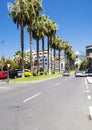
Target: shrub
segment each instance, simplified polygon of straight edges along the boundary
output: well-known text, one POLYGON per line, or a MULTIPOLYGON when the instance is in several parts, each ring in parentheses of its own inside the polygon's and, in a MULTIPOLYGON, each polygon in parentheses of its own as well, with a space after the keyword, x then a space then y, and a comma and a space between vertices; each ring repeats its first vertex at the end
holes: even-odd
POLYGON ((37 76, 37 74, 36 70, 33 70, 33 76, 37 76))
POLYGON ((49 74, 48 73, 48 71, 45 71, 45 75, 49 74))
POLYGON ((44 73, 45 72, 40 72, 40 75, 43 75, 44 73))

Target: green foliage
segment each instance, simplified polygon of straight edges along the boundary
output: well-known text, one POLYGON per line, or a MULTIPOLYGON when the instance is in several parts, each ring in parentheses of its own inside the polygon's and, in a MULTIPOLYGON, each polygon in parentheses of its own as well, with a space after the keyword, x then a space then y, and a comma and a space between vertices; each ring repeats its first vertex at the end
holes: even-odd
POLYGON ((3 57, 1 57, 0 60, 0 69, 7 70, 8 69, 7 64, 10 64, 10 70, 13 70, 19 67, 18 64, 17 64, 11 59, 6 59, 3 57))
POLYGON ((43 68, 40 68, 40 72, 44 71, 43 70, 43 68))
POLYGON ((44 73, 45 72, 40 72, 40 75, 43 75, 44 73))
POLYGON ((88 60, 87 59, 83 59, 83 60, 80 65, 80 68, 78 69, 82 70, 86 70, 88 66, 88 60))
POLYGON ((55 72, 56 71, 52 70, 52 74, 55 74, 55 72))
POLYGON ((37 76, 37 74, 36 70, 33 70, 33 76, 37 76))
POLYGON ((48 73, 48 71, 43 72, 45 73, 46 76, 48 73))

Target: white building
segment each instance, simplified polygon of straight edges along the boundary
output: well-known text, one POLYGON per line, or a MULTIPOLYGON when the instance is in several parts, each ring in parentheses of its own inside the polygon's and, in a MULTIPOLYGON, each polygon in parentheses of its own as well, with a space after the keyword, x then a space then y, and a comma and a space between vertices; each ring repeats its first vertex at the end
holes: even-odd
MULTIPOLYGON (((44 50, 44 69, 47 70, 48 70, 48 50, 44 50)), ((39 68, 43 68, 43 54, 42 50, 39 50, 39 68)), ((32 51, 33 60, 34 66, 35 69, 37 66, 37 51, 32 51)), ((51 51, 49 51, 49 62, 50 66, 49 66, 51 70, 51 51)), ((54 58, 52 54, 52 68, 54 64, 54 58)))
MULTIPOLYGON (((44 50, 44 70, 48 70, 48 50, 44 50)), ((51 74, 51 62, 52 62, 52 70, 54 69, 54 58, 53 54, 51 54, 51 49, 49 52, 49 70, 51 74), (52 60, 53 61, 51 61, 51 57, 52 55, 52 60)), ((36 69, 37 67, 37 51, 33 50, 32 52, 33 64, 33 68, 36 69)), ((43 68, 43 51, 41 50, 39 50, 39 68, 43 68)), ((60 62, 60 69, 61 71, 64 70, 65 66, 65 61, 63 57, 62 60, 60 62)), ((55 69, 58 73, 59 67, 59 61, 57 60, 55 60, 55 69)), ((29 52, 29 50, 26 51, 29 52)), ((57 58, 56 57, 56 59, 57 59, 57 58)))

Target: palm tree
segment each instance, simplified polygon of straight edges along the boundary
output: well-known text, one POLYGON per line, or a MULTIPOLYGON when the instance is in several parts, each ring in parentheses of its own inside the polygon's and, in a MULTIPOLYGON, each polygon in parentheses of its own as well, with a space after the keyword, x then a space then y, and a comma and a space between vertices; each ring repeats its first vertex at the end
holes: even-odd
POLYGON ((46 27, 48 19, 48 17, 46 15, 42 14, 39 15, 40 26, 40 30, 43 30, 41 31, 42 37, 41 36, 42 40, 42 51, 43 57, 42 55, 43 67, 43 73, 44 71, 44 38, 47 33, 47 31, 48 31, 46 27))
POLYGON ((59 61, 58 59, 59 63, 59 73, 60 71, 60 53, 63 48, 64 50, 63 42, 60 37, 56 36, 54 36, 52 44, 52 48, 54 49, 54 72, 55 70, 55 50, 58 50, 59 53, 58 54, 59 59, 58 57, 59 61))
MULTIPOLYGON (((48 37, 48 73, 49 73, 49 60, 50 60, 50 57, 49 56, 50 54, 49 53, 51 51, 51 53, 52 53, 51 46, 52 46, 52 38, 56 34, 56 31, 57 31, 57 25, 55 21, 51 20, 49 18, 47 22, 47 27, 46 27, 48 29, 48 31, 46 35, 48 37)), ((52 66, 51 66, 51 71, 52 71, 52 66)), ((51 55, 52 55, 52 54, 51 55)))
POLYGON ((63 42, 61 39, 58 39, 58 48, 59 54, 58 52, 59 56, 58 54, 59 60, 59 74, 60 72, 60 67, 61 55, 61 51, 64 49, 63 42))
POLYGON ((58 44, 57 40, 57 36, 54 36, 53 38, 52 47, 54 50, 54 73, 55 71, 55 67, 56 55, 57 44, 58 44))
POLYGON ((69 69, 69 52, 71 48, 70 44, 66 41, 63 41, 65 54, 65 58, 66 64, 65 65, 65 69, 69 69))
POLYGON ((13 17, 13 20, 16 25, 17 23, 17 27, 21 26, 20 27, 20 31, 21 43, 21 48, 22 62, 21 66, 22 68, 22 75, 24 78, 24 27, 26 23, 24 22, 26 22, 26 18, 28 13, 27 12, 27 7, 26 0, 16 0, 14 4, 13 2, 9 7, 9 15, 13 17))
POLYGON ((14 62, 18 64, 20 69, 21 69, 21 62, 22 58, 21 51, 16 51, 13 56, 13 60, 16 61, 14 62))
POLYGON ((32 3, 28 3, 29 8, 28 11, 28 15, 29 13, 27 20, 27 24, 30 37, 30 67, 31 73, 33 71, 32 64, 32 42, 33 34, 34 24, 36 20, 36 18, 38 15, 40 10, 42 10, 41 0, 36 0, 34 1, 34 0, 30 2, 32 3))
POLYGON ((40 19, 40 14, 37 18, 37 20, 36 20, 33 32, 33 37, 36 41, 37 49, 37 76, 39 73, 39 41, 43 36, 44 38, 44 32, 42 30, 42 23, 40 19))

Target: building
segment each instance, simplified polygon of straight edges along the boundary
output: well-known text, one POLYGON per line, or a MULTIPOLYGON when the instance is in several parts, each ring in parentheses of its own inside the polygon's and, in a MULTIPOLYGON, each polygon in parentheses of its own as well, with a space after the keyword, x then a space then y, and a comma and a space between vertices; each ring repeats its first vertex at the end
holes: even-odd
MULTIPOLYGON (((39 68, 43 68, 43 54, 44 56, 44 70, 48 70, 48 50, 46 50, 48 49, 44 50, 44 55, 42 50, 39 50, 39 56, 38 58, 39 62, 38 60, 39 64, 39 68)), ((53 51, 52 54, 50 49, 49 52, 49 73, 51 73, 51 70, 54 70, 54 64, 55 66, 55 72, 59 72, 59 62, 58 55, 55 59, 55 62, 54 60, 53 51), (52 66, 51 64, 52 61, 52 66)), ((37 51, 33 50, 32 51, 32 57, 33 65, 33 69, 37 69, 37 51)), ((61 58, 60 63, 60 71, 64 70, 65 68, 65 62, 64 57, 63 59, 61 55, 61 57, 60 60, 61 58)), ((30 51, 31 50, 27 50, 25 51, 29 53, 30 51)))
POLYGON ((89 67, 92 71, 92 45, 88 45, 87 47, 86 45, 86 58, 88 59, 89 63, 89 67))
MULTIPOLYGON (((44 50, 44 69, 47 70, 48 70, 48 51, 46 50, 44 50)), ((33 60, 34 66, 33 66, 35 70, 37 67, 37 51, 32 51, 33 60)), ((43 68, 43 54, 42 50, 39 50, 39 68, 43 68)), ((53 64, 54 60, 53 56, 52 55, 52 66, 55 65, 53 64)), ((51 51, 49 52, 50 56, 49 54, 50 60, 51 58, 51 51)), ((50 67, 51 69, 51 59, 50 61, 49 59, 50 67)))

